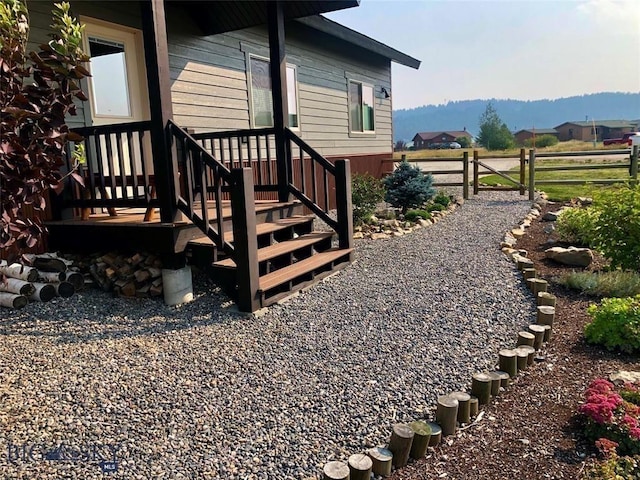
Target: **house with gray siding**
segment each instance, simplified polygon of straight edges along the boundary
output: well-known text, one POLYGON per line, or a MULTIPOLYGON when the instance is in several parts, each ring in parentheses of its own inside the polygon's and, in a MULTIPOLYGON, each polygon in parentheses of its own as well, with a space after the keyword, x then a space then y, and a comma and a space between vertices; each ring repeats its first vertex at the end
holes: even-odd
MULTIPOLYGON (((51 248, 81 249, 124 248, 158 252, 166 270, 183 270, 189 260, 197 262, 236 299, 241 310, 254 311, 315 282, 350 263, 353 257, 353 230, 351 206, 351 173, 364 172, 380 176, 393 153, 391 61, 417 69, 420 61, 319 15, 326 12, 358 6, 359 0, 312 0, 180 1, 144 0, 136 1, 73 1, 72 11, 85 26, 83 47, 90 57, 90 77, 82 81, 89 98, 69 120, 88 156, 79 173, 84 177, 85 189, 79 189, 67 179, 63 195, 54 199, 47 218, 51 248), (313 216, 325 223, 331 231, 313 231, 313 216)), ((48 40, 51 2, 31 1, 31 48, 48 40)), ((66 168, 75 168, 69 155, 66 168)))

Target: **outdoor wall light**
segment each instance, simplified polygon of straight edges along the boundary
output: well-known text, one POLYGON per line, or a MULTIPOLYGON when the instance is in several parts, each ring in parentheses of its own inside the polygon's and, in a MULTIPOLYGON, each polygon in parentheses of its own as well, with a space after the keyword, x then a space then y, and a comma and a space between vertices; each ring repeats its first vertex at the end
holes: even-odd
POLYGON ((381 87, 381 92, 384 96, 385 100, 386 99, 390 98, 390 93, 385 87, 381 87))

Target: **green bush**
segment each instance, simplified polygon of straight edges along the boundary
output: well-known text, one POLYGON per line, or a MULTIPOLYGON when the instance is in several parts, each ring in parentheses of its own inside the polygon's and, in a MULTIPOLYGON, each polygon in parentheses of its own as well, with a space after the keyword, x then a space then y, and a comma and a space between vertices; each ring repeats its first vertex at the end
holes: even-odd
POLYGON ((385 191, 381 181, 368 174, 355 174, 352 179, 352 202, 354 223, 359 224, 363 223, 371 217, 375 211, 378 204, 384 200, 385 191))
POLYGON ((622 298, 605 298, 600 305, 592 305, 587 310, 592 319, 591 323, 587 324, 584 331, 586 339, 589 343, 602 345, 611 350, 617 349, 629 353, 640 353, 640 295, 634 297, 622 298))
POLYGON ((388 176, 383 180, 383 184, 386 188, 385 200, 393 206, 401 209, 404 215, 409 208, 416 208, 421 206, 435 195, 435 191, 433 186, 433 178, 431 174, 423 174, 420 169, 411 165, 406 160, 401 162, 393 173, 388 176))
POLYGON ((631 270, 640 271, 640 185, 633 187, 626 186, 613 190, 604 190, 596 199, 594 205, 597 211, 594 246, 611 260, 611 266, 631 270))
POLYGON ((424 211, 425 210, 429 212, 437 211, 441 211, 445 208, 444 207, 442 204, 438 203, 430 203, 424 207, 424 211))
POLYGON ((606 459, 604 462, 596 464, 585 472, 585 480, 636 480, 640 477, 638 472, 640 471, 640 456, 624 456, 620 457, 616 455, 611 458, 606 459))
POLYGON ((446 193, 442 192, 438 192, 438 194, 432 200, 434 203, 442 205, 444 207, 448 207, 451 202, 450 198, 446 193))
POLYGON ((596 224, 598 213, 592 206, 588 208, 572 208, 564 210, 556 222, 556 232, 560 240, 576 245, 583 246, 592 246, 594 241, 596 224))
POLYGON ((465 136, 460 136, 462 137, 457 137, 455 138, 455 142, 459 143, 461 146, 461 148, 471 148, 472 146, 472 141, 469 137, 465 136))
POLYGON ((427 220, 431 218, 431 213, 425 210, 409 210, 404 216, 405 220, 406 220, 410 222, 414 222, 418 220, 420 218, 424 220, 427 220))
MULTIPOLYGON (((535 147, 540 148, 548 147, 553 146, 559 143, 559 141, 557 137, 553 135, 549 134, 541 135, 535 138, 535 147)), ((534 147, 533 137, 529 139, 526 139, 523 143, 525 147, 530 147, 528 148, 534 147)))
POLYGON ((614 270, 603 272, 573 272, 560 278, 559 283, 571 289, 580 291, 586 294, 603 297, 631 297, 636 295, 640 295, 640 274, 635 272, 629 271, 614 270))

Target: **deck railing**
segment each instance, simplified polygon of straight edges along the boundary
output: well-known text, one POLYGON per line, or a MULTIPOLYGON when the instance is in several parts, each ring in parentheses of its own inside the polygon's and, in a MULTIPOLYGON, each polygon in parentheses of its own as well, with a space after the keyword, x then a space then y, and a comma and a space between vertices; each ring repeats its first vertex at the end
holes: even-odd
MULTIPOLYGON (((159 205, 155 197, 154 177, 150 135, 150 121, 139 122, 78 128, 72 130, 84 137, 83 142, 86 155, 86 163, 78 168, 79 172, 84 178, 85 188, 75 188, 68 179, 67 192, 73 192, 64 198, 63 206, 81 208, 154 207, 159 205)), ((72 141, 67 150, 67 170, 74 168, 72 156, 75 146, 72 141)))
POLYGON ((229 170, 236 168, 252 168, 254 189, 258 194, 258 198, 268 200, 277 198, 277 166, 275 150, 275 130, 271 128, 264 128, 260 129, 249 129, 219 132, 213 132, 195 133, 191 135, 203 148, 229 170))

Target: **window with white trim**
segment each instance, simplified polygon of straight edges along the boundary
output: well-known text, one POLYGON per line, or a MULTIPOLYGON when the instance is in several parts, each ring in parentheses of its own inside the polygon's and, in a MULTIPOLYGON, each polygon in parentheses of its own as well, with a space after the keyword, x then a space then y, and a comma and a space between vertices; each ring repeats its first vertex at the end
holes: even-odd
POLYGON ((349 80, 349 123, 351 132, 371 133, 375 132, 375 122, 374 93, 373 86, 365 83, 349 80))
MULTIPOLYGON (((253 128, 270 127, 274 126, 273 113, 272 87, 269 67, 271 62, 259 57, 252 56, 250 58, 250 76, 251 80, 250 84, 251 94, 251 120, 253 128)), ((298 102, 297 89, 297 72, 295 66, 286 65, 287 97, 289 127, 293 129, 299 128, 298 102)))

